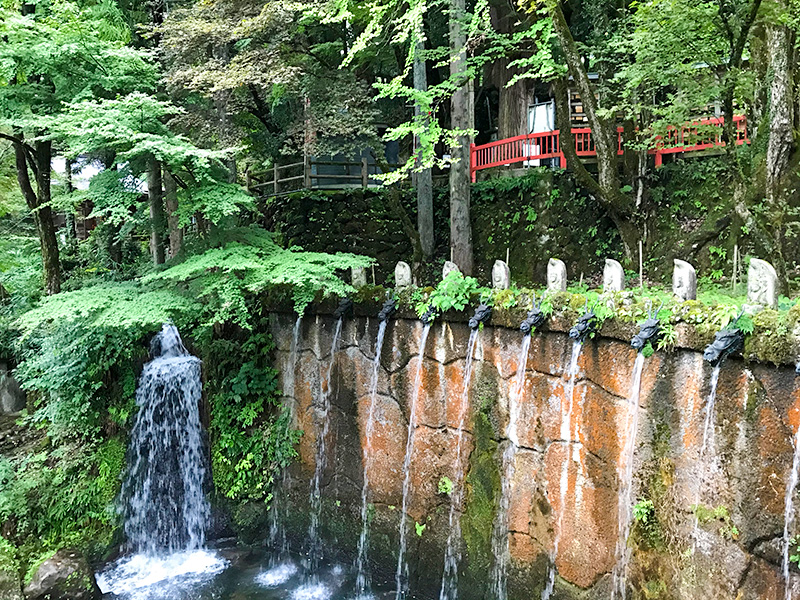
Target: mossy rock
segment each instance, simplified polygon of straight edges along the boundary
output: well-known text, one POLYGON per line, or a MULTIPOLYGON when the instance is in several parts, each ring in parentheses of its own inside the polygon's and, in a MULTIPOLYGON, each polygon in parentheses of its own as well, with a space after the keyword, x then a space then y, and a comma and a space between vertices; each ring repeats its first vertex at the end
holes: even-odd
POLYGON ((765 309, 753 315, 754 332, 746 338, 744 355, 755 358, 761 362, 771 362, 777 365, 787 362, 791 362, 793 351, 794 341, 791 335, 791 329, 787 322, 785 314, 773 309, 765 309))

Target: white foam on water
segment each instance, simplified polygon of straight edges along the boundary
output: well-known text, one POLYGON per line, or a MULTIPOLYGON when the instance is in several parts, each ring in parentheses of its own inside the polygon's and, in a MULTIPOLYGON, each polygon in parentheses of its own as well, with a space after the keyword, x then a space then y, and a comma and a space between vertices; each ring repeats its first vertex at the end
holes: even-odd
POLYGON ((276 587, 285 583, 297 573, 298 567, 293 563, 283 563, 257 575, 255 579, 256 583, 265 587, 276 587))
POLYGON ((318 584, 313 583, 303 585, 292 592, 291 599, 294 600, 328 600, 332 595, 332 590, 327 586, 323 584, 318 584))
POLYGON ((187 588, 208 582, 222 572, 229 563, 215 552, 204 550, 193 550, 160 557, 144 554, 136 554, 122 558, 105 570, 97 575, 97 583, 103 593, 111 593, 117 596, 138 600, 153 597, 168 597, 168 587, 187 588))

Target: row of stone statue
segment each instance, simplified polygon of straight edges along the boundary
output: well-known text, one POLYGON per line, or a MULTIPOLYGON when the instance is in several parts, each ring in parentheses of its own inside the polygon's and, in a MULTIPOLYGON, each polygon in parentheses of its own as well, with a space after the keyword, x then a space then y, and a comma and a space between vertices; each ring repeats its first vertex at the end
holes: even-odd
MULTIPOLYGON (((778 306, 778 280, 776 272, 770 263, 760 259, 752 258, 749 265, 747 286, 749 303, 774 308, 778 306)), ((694 267, 686 261, 675 259, 672 283, 672 290, 675 296, 683 301, 696 299, 697 291, 697 275, 694 267)), ((618 261, 606 258, 603 276, 603 294, 623 291, 625 287, 625 276, 623 267, 618 261)), ((547 272, 547 289, 552 292, 567 291, 567 271, 565 263, 559 259, 551 258, 548 263, 547 272)), ((496 260, 492 270, 492 284, 495 289, 509 289, 511 282, 509 266, 503 260, 496 260)), ((395 267, 395 287, 399 289, 412 286, 412 274, 411 267, 401 260, 395 267)), ((367 284, 366 269, 354 269, 352 273, 352 282, 356 288, 367 284)), ((442 278, 454 271, 459 271, 458 266, 450 261, 446 261, 443 268, 442 278)))

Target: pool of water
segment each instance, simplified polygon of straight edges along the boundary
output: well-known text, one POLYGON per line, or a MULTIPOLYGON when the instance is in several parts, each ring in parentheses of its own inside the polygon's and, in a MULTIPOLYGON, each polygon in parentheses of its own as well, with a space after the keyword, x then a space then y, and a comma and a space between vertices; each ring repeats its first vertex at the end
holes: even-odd
POLYGON ((394 593, 387 584, 382 590, 379 585, 372 595, 367 598, 357 599, 354 592, 355 576, 351 566, 332 563, 323 564, 316 573, 309 573, 300 557, 293 557, 281 563, 273 564, 268 555, 240 549, 200 550, 157 558, 140 555, 125 557, 106 567, 97 574, 98 584, 108 600, 367 600, 393 600, 394 593))

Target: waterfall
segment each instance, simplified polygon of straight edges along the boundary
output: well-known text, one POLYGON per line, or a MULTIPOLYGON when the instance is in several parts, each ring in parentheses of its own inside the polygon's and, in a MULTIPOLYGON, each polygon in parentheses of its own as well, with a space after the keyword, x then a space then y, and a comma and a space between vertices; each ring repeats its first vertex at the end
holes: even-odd
POLYGON ((410 491, 411 479, 410 471, 414 447, 415 432, 417 425, 417 405, 420 391, 425 347, 431 326, 429 322, 424 327, 421 336, 416 371, 409 410, 409 418, 407 438, 403 468, 404 475, 399 533, 400 535, 397 568, 395 577, 396 585, 396 592, 395 599, 399 600, 403 598, 408 587, 408 567, 405 561, 405 555, 407 543, 407 514, 410 491))
MULTIPOLYGON (((569 382, 568 387, 565 391, 565 398, 569 402, 566 415, 562 415, 560 431, 560 437, 566 448, 564 460, 562 466, 559 487, 560 500, 559 505, 559 514, 555 531, 549 571, 545 587, 541 595, 542 600, 549 600, 554 590, 556 571, 556 564, 565 510, 568 485, 569 459, 569 447, 573 438, 573 429, 572 418, 574 407, 574 386, 578 368, 578 362, 582 347, 582 342, 574 341, 572 349, 569 370, 569 382)), ((572 460, 577 460, 575 453, 572 460)), ((577 422, 574 427, 577 429, 577 422)))
POLYGON ((782 544, 782 570, 784 579, 785 591, 785 600, 792 600, 792 588, 790 578, 790 564, 789 560, 790 550, 790 533, 795 522, 793 496, 798 483, 798 479, 800 468, 800 428, 799 426, 794 438, 794 454, 791 473, 785 494, 784 526, 782 544))
MULTIPOLYGON (((203 550, 210 509, 203 487, 207 477, 202 430, 198 406, 202 392, 200 360, 187 352, 175 327, 166 323, 151 342, 151 360, 143 367, 136 393, 137 412, 130 440, 127 472, 121 495, 124 502, 124 529, 132 555, 123 558, 97 577, 101 590, 120 596, 157 585, 157 591, 163 594, 165 581, 180 576, 183 583, 196 582, 217 575, 227 564, 214 554, 203 550)), ((140 597, 148 597, 146 590, 140 597)))
MULTIPOLYGON (((708 444, 713 436, 713 429, 714 411, 717 388, 722 360, 720 360, 714 367, 710 382, 710 390, 706 401, 702 443, 698 459, 698 464, 702 464, 708 444)), ((694 540, 693 547, 693 553, 696 547, 697 535, 699 525, 699 520, 696 516, 695 519, 692 536, 694 540)), ((698 506, 700 501, 701 491, 702 479, 698 477, 698 487, 695 499, 694 506, 698 506)))
MULTIPOLYGON (((273 554, 271 558, 271 566, 275 567, 286 559, 289 549, 285 525, 288 519, 289 504, 285 496, 288 486, 288 469, 282 469, 280 484, 274 487, 273 499, 270 508, 270 524, 268 544, 273 550, 273 554)), ((295 372, 297 360, 297 353, 302 321, 302 314, 295 321, 288 359, 284 372, 283 395, 287 403, 284 409, 289 411, 291 415, 291 425, 295 426, 295 372)))
POLYGON ((146 364, 140 377, 136 395, 138 410, 132 431, 129 452, 129 469, 123 489, 123 498, 127 499, 124 527, 129 546, 136 552, 154 555, 201 548, 204 544, 206 527, 210 511, 203 489, 206 473, 203 446, 203 437, 198 407, 201 394, 200 360, 187 352, 175 327, 166 323, 151 344, 152 361, 146 364))
POLYGON ((458 587, 458 566, 461 556, 460 546, 461 542, 461 506, 464 494, 464 470, 461 464, 464 428, 466 424, 466 418, 469 411, 469 389, 472 371, 473 356, 479 330, 475 328, 471 332, 468 344, 464 375, 464 383, 459 412, 457 435, 456 455, 453 465, 454 480, 449 517, 449 526, 440 596, 440 600, 456 600, 458 587))
POLYGON ((639 402, 642 372, 645 358, 640 350, 635 361, 625 428, 622 437, 625 441, 618 472, 619 480, 618 519, 618 537, 616 547, 616 562, 612 573, 613 579, 612 599, 618 598, 625 600, 627 591, 626 582, 627 571, 631 552, 627 544, 632 516, 632 499, 633 465, 638 427, 639 402))
POLYGON ((381 354, 388 320, 381 320, 377 334, 376 349, 369 392, 370 402, 366 423, 364 435, 363 466, 363 476, 361 513, 362 527, 359 539, 356 565, 357 569, 356 592, 359 598, 368 596, 370 585, 367 562, 369 535, 368 510, 368 501, 369 483, 368 478, 372 455, 372 447, 371 443, 374 424, 374 415, 377 396, 381 354))
POLYGON ((492 600, 507 600, 507 589, 506 582, 508 565, 510 561, 509 536, 509 512, 515 468, 516 455, 519 446, 518 427, 522 397, 525 385, 527 361, 531 340, 530 334, 524 336, 517 364, 517 372, 509 396, 509 420, 506 430, 507 446, 503 454, 503 471, 501 489, 501 496, 496 519, 493 527, 492 546, 492 551, 495 558, 491 580, 492 600))
POLYGON ((310 523, 308 533, 308 544, 309 568, 314 579, 323 555, 322 541, 319 535, 319 526, 321 514, 321 485, 322 477, 327 461, 326 444, 330 423, 329 415, 330 409, 330 398, 332 386, 332 373, 339 341, 342 329, 343 318, 339 318, 336 324, 331 346, 329 361, 324 381, 320 383, 320 405, 321 412, 318 416, 317 442, 315 456, 315 469, 312 481, 309 501, 310 507, 310 523))

